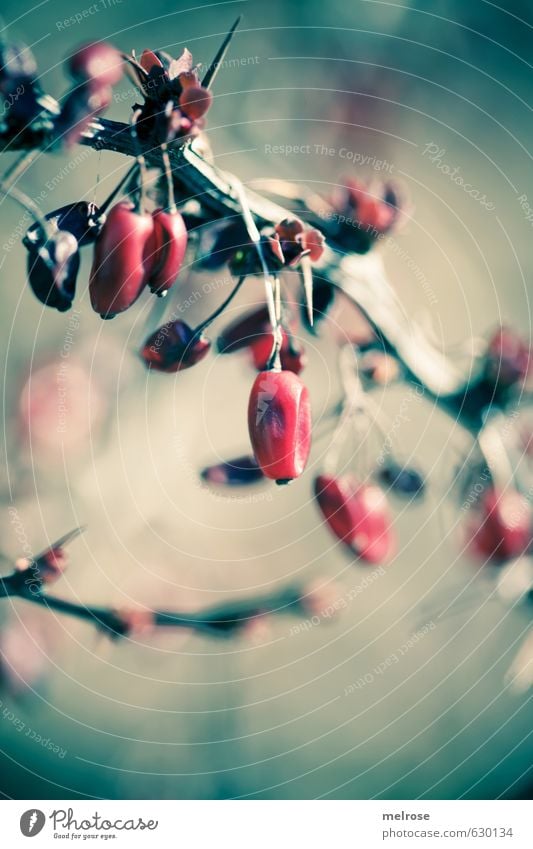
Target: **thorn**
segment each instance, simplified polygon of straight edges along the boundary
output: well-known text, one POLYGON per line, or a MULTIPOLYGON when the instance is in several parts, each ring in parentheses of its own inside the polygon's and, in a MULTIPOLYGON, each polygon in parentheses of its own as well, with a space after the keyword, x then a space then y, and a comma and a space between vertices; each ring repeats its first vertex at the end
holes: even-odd
POLYGON ((216 77, 218 71, 230 44, 234 34, 242 18, 241 14, 236 20, 226 36, 215 57, 212 63, 207 70, 205 75, 201 83, 202 87, 208 89, 211 87, 216 77))
POLYGON ((86 530, 86 526, 80 526, 70 531, 48 546, 38 555, 32 559, 38 560, 45 555, 52 549, 60 548, 64 546, 80 535, 86 530))
POLYGON ((313 306, 313 280, 311 263, 308 256, 302 258, 301 262, 301 266, 303 278, 305 296, 307 308, 308 320, 311 327, 314 325, 313 306))

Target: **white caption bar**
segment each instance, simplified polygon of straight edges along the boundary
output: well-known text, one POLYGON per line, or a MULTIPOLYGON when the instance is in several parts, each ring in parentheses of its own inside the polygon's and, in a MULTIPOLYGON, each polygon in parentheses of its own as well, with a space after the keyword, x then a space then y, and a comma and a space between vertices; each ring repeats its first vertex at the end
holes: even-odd
POLYGON ((299 845, 311 849, 324 849, 337 840, 341 846, 362 849, 377 847, 419 847, 425 849, 450 847, 474 849, 490 846, 513 849, 531 849, 533 842, 531 803, 507 801, 432 801, 428 802, 386 801, 149 801, 5 801, 0 803, 0 845, 7 847, 47 847, 77 844, 82 845, 128 847, 176 847, 220 849, 277 849, 299 845))

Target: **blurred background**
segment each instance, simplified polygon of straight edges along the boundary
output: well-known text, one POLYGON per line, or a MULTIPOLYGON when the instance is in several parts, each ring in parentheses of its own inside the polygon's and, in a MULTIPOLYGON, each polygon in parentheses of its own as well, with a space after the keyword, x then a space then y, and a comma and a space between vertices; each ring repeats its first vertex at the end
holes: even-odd
MULTIPOLYGON (((374 671, 397 653, 432 609, 448 605, 477 569, 461 552, 456 505, 445 494, 468 437, 427 400, 408 397, 408 414, 393 434, 402 456, 415 458, 429 476, 429 496, 420 504, 394 503, 401 553, 363 588, 369 569, 352 561, 324 528, 312 498, 312 478, 320 468, 328 440, 316 440, 308 473, 288 489, 266 486, 224 495, 198 484, 200 467, 248 451, 245 408, 254 373, 245 356, 209 358, 188 373, 149 376, 137 357, 152 307, 148 296, 122 317, 103 323, 91 310, 86 288, 91 256, 85 255, 74 313, 43 310, 25 283, 24 214, 10 199, 1 199, 3 408, 1 540, 5 558, 19 557, 25 539, 35 552, 78 523, 89 528, 71 547, 72 565, 56 592, 81 602, 196 608, 302 581, 336 582, 337 597, 346 600, 342 615, 303 631, 293 628, 298 621, 275 617, 266 632, 221 641, 178 632, 112 643, 85 624, 5 600, 1 610, 3 687, 0 696, 0 792, 14 798, 487 798, 524 796, 533 777, 530 692, 517 693, 505 684, 505 674, 529 625, 528 617, 491 601, 442 621, 381 674, 374 671), (65 428, 57 435, 58 366, 64 363, 65 428)), ((176 56, 187 46, 207 66, 236 15, 245 16, 216 84, 207 129, 217 165, 247 181, 271 177, 303 181, 326 195, 346 176, 391 177, 405 185, 413 208, 398 241, 403 253, 380 247, 391 280, 410 315, 420 314, 446 351, 505 320, 530 337, 531 227, 523 204, 533 202, 531 174, 531 8, 529 3, 397 2, 328 0, 172 4, 159 0, 46 1, 36 4, 3 0, 2 15, 8 37, 27 42, 35 52, 45 90, 58 97, 68 86, 61 61, 82 42, 107 38, 124 51, 160 48, 176 56)), ((119 155, 79 149, 39 157, 21 183, 45 212, 80 198, 103 200, 128 165, 119 155)), ((310 361, 305 374, 317 419, 340 396, 331 340, 305 336, 310 361)), ((186 321, 200 320, 222 297, 195 273, 182 296, 197 292, 186 321)), ((127 79, 116 88, 109 116, 125 121, 136 98, 127 79)), ((378 401, 392 418, 406 402, 405 386, 382 392, 378 401)), ((214 331, 261 295, 248 286, 214 331)))

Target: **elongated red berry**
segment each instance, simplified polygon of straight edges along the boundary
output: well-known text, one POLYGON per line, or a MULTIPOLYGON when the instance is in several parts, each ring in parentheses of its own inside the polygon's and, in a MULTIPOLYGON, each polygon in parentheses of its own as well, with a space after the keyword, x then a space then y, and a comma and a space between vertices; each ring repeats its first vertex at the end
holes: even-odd
POLYGON ((378 486, 358 483, 352 476, 334 477, 322 474, 315 480, 315 495, 319 507, 327 523, 337 538, 350 547, 361 560, 371 563, 379 563, 387 560, 395 553, 396 545, 391 516, 385 494, 378 486))
POLYGON ((481 498, 480 509, 469 526, 472 550, 479 556, 497 561, 501 561, 524 554, 533 540, 533 513, 530 502, 516 490, 499 491, 491 487, 481 498))
POLYGON ((120 202, 112 208, 96 242, 93 263, 90 278, 90 293, 93 309, 104 318, 109 318, 129 308, 139 297, 145 285, 150 270, 149 251, 148 247, 153 230, 153 221, 151 215, 136 212, 133 206, 127 202, 120 202))
POLYGON ((299 378, 290 371, 264 371, 257 376, 251 391, 248 409, 248 423, 251 442, 256 459, 265 476, 280 483, 285 483, 300 476, 304 470, 309 455, 311 444, 311 411, 308 390, 299 378))
POLYGON ((187 246, 187 231, 183 218, 179 212, 167 212, 159 208, 153 214, 153 232, 149 246, 149 250, 151 257, 151 268, 148 283, 152 292, 158 294, 167 291, 174 284, 182 266, 187 246))
POLYGON ((211 345, 210 340, 190 327, 185 322, 178 320, 166 323, 152 334, 146 341, 141 352, 141 356, 147 367, 167 373, 173 373, 187 369, 201 361, 209 352, 211 345))

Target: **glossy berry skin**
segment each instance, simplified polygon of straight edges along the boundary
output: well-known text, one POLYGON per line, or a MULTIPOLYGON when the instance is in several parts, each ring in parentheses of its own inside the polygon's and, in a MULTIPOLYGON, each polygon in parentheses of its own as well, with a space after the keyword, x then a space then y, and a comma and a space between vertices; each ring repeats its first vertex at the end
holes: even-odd
POLYGON ((396 541, 392 526, 392 520, 385 494, 378 486, 366 484, 360 484, 351 476, 334 477, 322 474, 315 480, 315 495, 319 507, 328 525, 337 538, 346 544, 362 561, 374 564, 384 562, 394 555, 396 548, 396 541))
POLYGON ((243 456, 233 460, 224 462, 205 468, 201 473, 202 479, 211 484, 226 486, 240 486, 253 484, 265 478, 254 457, 247 456, 243 456))
POLYGON ((167 373, 175 373, 190 368, 202 360, 208 353, 211 347, 210 340, 189 327, 185 322, 178 320, 169 322, 158 329, 146 340, 141 352, 141 357, 148 368, 167 373))
POLYGON ((423 477, 414 468, 403 467, 394 461, 389 461, 379 470, 379 477, 382 483, 389 487, 399 495, 412 498, 421 496, 424 492, 425 484, 423 477))
POLYGON ((149 246, 149 251, 151 266, 148 284, 153 293, 160 294, 170 289, 176 280, 182 266, 187 246, 187 230, 183 219, 179 212, 171 213, 160 209, 153 212, 153 232, 149 246))
POLYGON ((497 561, 503 561, 524 554, 531 544, 533 532, 533 515, 531 506, 528 500, 514 489, 503 492, 491 488, 482 495, 479 513, 469 527, 471 538, 471 549, 480 557, 497 561))
POLYGON ((153 230, 153 223, 151 215, 136 212, 131 204, 124 201, 115 205, 111 210, 96 242, 89 286, 91 301, 94 310, 104 318, 112 318, 115 314, 125 311, 137 300, 145 286, 150 269, 148 248, 153 230))
POLYGON ((73 235, 66 231, 58 231, 44 243, 27 244, 29 252, 28 259, 28 279, 32 290, 40 302, 61 312, 68 310, 71 306, 75 293, 77 273, 79 269, 80 261, 77 241, 73 235))
POLYGON ((68 59, 68 70, 73 78, 80 81, 95 82, 103 85, 112 86, 119 82, 123 73, 123 61, 119 51, 106 42, 94 42, 81 47, 68 59))
POLYGON ((306 465, 311 445, 311 410, 308 390, 299 378, 290 371, 264 371, 257 376, 250 394, 248 410, 248 425, 251 442, 255 457, 264 475, 281 483, 286 483, 301 475, 306 465))
MULTIPOLYGON (((291 341, 285 332, 283 332, 283 339, 280 351, 281 366, 283 370, 290 371, 297 375, 303 370, 307 362, 307 358, 303 347, 297 347, 295 343, 291 341)), ((250 345, 250 349, 255 367, 258 371, 262 371, 266 369, 272 352, 273 344, 273 338, 271 333, 264 333, 253 339, 250 345)))

